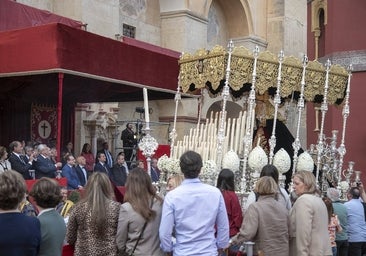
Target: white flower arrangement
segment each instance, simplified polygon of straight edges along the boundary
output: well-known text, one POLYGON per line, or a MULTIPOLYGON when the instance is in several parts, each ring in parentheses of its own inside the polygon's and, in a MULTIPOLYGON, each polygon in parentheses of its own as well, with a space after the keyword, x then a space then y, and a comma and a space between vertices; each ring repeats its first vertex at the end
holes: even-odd
POLYGON ((159 158, 158 161, 157 165, 159 169, 160 170, 166 173, 168 176, 181 173, 180 172, 180 168, 179 161, 180 160, 171 158, 164 154, 164 155, 159 158))
POLYGON ((340 184, 339 184, 342 191, 347 191, 349 189, 349 185, 347 181, 341 181, 340 184))
POLYGON ((291 166, 291 159, 287 151, 282 148, 280 150, 275 153, 273 160, 273 164, 278 170, 280 174, 286 173, 290 168, 291 166))
POLYGON ((260 146, 256 146, 249 154, 248 159, 248 164, 251 169, 257 172, 261 172, 262 168, 266 165, 268 164, 268 158, 265 152, 260 146))
POLYGON ((225 168, 229 169, 235 173, 237 171, 239 171, 240 164, 240 160, 238 155, 237 154, 237 153, 232 150, 229 150, 224 156, 222 162, 222 166, 223 170, 225 168))
POLYGON ((299 171, 308 171, 312 172, 314 168, 314 161, 310 154, 306 151, 299 155, 296 170, 299 171))
POLYGON ((214 185, 215 184, 218 172, 217 171, 217 167, 216 163, 212 160, 207 160, 203 162, 203 166, 201 169, 201 171, 199 177, 200 178, 202 182, 212 185, 214 185))

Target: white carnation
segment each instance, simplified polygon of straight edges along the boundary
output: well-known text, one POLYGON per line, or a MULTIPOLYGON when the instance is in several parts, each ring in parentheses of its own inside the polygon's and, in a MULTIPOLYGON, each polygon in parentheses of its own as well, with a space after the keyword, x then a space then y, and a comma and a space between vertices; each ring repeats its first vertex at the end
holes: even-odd
POLYGON ((313 159, 309 153, 306 151, 299 155, 298 160, 297 166, 296 170, 299 171, 308 171, 312 172, 314 168, 314 163, 313 159))
POLYGON ((158 160, 157 167, 158 165, 159 170, 163 171, 163 172, 167 173, 168 176, 180 173, 180 171, 179 160, 170 158, 166 155, 162 155, 158 160))
POLYGON ((268 164, 268 158, 265 152, 260 146, 256 146, 249 154, 248 159, 248 164, 251 169, 257 172, 260 172, 264 166, 268 164))
POLYGON ((232 170, 235 174, 236 171, 239 171, 240 161, 239 157, 238 157, 237 153, 231 150, 224 155, 222 162, 222 166, 223 170, 225 168, 232 170))
POLYGON ((164 170, 166 167, 167 162, 169 159, 169 157, 165 154, 159 158, 157 164, 158 169, 160 170, 164 170))
POLYGON ((207 160, 203 162, 203 166, 201 169, 201 171, 199 177, 203 183, 205 183, 211 185, 215 185, 215 184, 217 177, 218 172, 217 171, 217 167, 216 163, 212 160, 207 160))
POLYGON ((280 174, 286 173, 290 168, 291 166, 291 159, 287 151, 282 148, 280 150, 275 153, 273 160, 273 164, 278 170, 280 174))
POLYGON ((216 175, 217 173, 217 168, 216 163, 212 160, 207 160, 203 162, 203 166, 200 173, 202 175, 209 176, 216 175))
POLYGON ((342 191, 347 191, 349 189, 349 185, 347 181, 341 181, 340 183, 340 187, 342 191))

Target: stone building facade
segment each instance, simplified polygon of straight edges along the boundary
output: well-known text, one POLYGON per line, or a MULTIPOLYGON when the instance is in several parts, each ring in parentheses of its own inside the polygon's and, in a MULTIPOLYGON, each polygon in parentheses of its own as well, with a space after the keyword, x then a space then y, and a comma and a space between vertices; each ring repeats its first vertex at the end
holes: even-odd
MULTIPOLYGON (((302 0, 149 0, 17 0, 21 3, 45 10, 83 22, 88 31, 107 37, 119 39, 127 30, 134 33, 136 39, 180 52, 188 52, 193 53, 200 49, 210 49, 216 45, 226 46, 229 40, 233 40, 235 46, 244 46, 249 49, 253 49, 257 44, 262 50, 267 50, 276 54, 282 49, 286 55, 301 57, 306 51, 307 11, 307 2, 302 0)), ((81 104, 76 108, 75 117, 75 152, 80 152, 82 145, 86 142, 91 143, 95 152, 101 141, 108 141, 113 153, 117 154, 121 147, 120 134, 127 121, 136 121, 142 118, 134 109, 143 106, 142 102, 118 102, 101 104, 81 104)), ((196 126, 198 115, 198 109, 202 108, 202 117, 208 117, 211 111, 220 105, 221 97, 213 98, 203 89, 201 101, 196 98, 184 99, 179 103, 177 123, 177 129, 178 137, 188 133, 190 128, 196 126)), ((169 123, 173 121, 175 105, 173 94, 171 100, 157 100, 149 103, 153 111, 150 117, 151 122, 156 122, 155 132, 158 142, 162 144, 168 144, 169 123)), ((235 116, 241 110, 244 103, 244 98, 238 101, 228 105, 228 114, 235 116)), ((301 137, 305 140, 305 121, 301 137)))

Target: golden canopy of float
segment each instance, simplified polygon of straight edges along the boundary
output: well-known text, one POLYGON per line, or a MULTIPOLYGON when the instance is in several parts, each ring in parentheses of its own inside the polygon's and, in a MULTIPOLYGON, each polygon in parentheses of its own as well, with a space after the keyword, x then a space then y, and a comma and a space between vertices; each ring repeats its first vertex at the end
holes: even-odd
POLYGON ((203 167, 199 177, 206 183, 213 185, 221 168, 228 168, 235 171, 236 187, 243 194, 250 191, 255 183, 263 166, 268 163, 275 165, 282 174, 289 172, 292 158, 292 174, 300 164, 303 170, 312 171, 314 166, 313 158, 317 159, 316 181, 322 168, 323 172, 332 176, 339 187, 342 176, 343 158, 346 152, 345 147, 345 133, 346 123, 349 113, 349 94, 350 90, 351 66, 347 71, 344 67, 337 65, 331 65, 329 59, 325 65, 315 61, 308 61, 306 56, 301 60, 292 56, 284 56, 282 50, 278 56, 268 51, 260 52, 258 47, 251 51, 243 47, 234 47, 231 40, 226 51, 222 46, 217 46, 210 50, 199 49, 194 55, 187 53, 182 54, 179 61, 180 68, 173 127, 170 134, 171 144, 170 159, 166 156, 159 159, 158 166, 160 170, 164 170, 160 178, 164 182, 167 175, 174 173, 179 173, 179 155, 188 150, 193 150, 201 154, 203 159, 203 167), (181 99, 180 92, 196 94, 199 89, 206 89, 213 98, 221 94, 222 100, 222 111, 206 119, 206 123, 201 122, 201 109, 199 109, 197 127, 190 130, 189 135, 184 135, 183 140, 176 140, 176 122, 178 103, 181 99), (301 121, 301 116, 304 109, 304 101, 321 103, 321 118, 318 143, 311 157, 308 151, 298 155, 300 148, 299 130, 301 121), (283 102, 293 100, 297 100, 297 123, 296 136, 292 144, 293 154, 291 155, 282 148, 275 153, 276 141, 276 120, 280 120, 279 109, 283 102), (272 136, 268 139, 269 149, 268 157, 259 143, 253 148, 257 99, 266 102, 266 111, 264 119, 273 119, 272 136), (343 126, 340 146, 336 148, 336 134, 333 134, 331 142, 327 141, 324 131, 324 120, 329 104, 343 104, 343 126), (244 96, 246 108, 242 110, 237 118, 226 118, 226 104, 230 96, 234 102, 244 96), (327 159, 328 151, 337 157, 327 159))
MULTIPOLYGON (((183 53, 180 58, 179 62, 180 66, 179 79, 182 91, 186 93, 193 92, 198 89, 207 88, 212 96, 219 94, 221 90, 220 85, 225 78, 228 56, 227 50, 221 46, 216 46, 210 50, 200 49, 195 54, 183 53)), ((233 48, 231 59, 229 85, 231 90, 231 94, 234 99, 242 96, 245 90, 245 86, 251 84, 254 59, 253 52, 242 46, 233 48)), ((276 88, 276 83, 278 72, 279 61, 276 55, 268 51, 264 51, 259 53, 256 70, 257 76, 255 89, 257 95, 262 95, 271 87, 276 88)), ((300 91, 303 66, 301 59, 291 56, 286 56, 282 62, 281 87, 280 94, 282 98, 290 97, 292 93, 300 91)), ((323 64, 317 61, 309 61, 307 65, 305 80, 306 86, 304 90, 304 99, 309 102, 320 102, 324 91, 325 77, 326 70, 323 64)), ((343 67, 339 65, 332 65, 330 69, 329 76, 328 104, 340 104, 344 97, 347 84, 348 74, 347 70, 343 67)))

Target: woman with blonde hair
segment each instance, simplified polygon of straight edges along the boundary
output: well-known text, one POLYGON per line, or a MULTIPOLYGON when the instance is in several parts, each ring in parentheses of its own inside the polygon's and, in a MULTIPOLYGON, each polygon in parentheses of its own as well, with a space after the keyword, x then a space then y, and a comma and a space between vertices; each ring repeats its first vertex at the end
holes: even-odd
POLYGON ((121 205, 118 224, 117 236, 116 238, 119 251, 122 255, 150 255, 157 256, 164 255, 160 248, 159 231, 163 199, 157 195, 154 187, 152 184, 150 176, 141 168, 134 168, 128 176, 126 184, 126 190, 123 204, 121 205))
POLYGON ((258 200, 250 205, 245 213, 243 222, 239 233, 231 239, 233 244, 238 244, 249 241, 255 241, 254 251, 257 252, 262 251, 266 255, 289 256, 289 243, 288 236, 289 232, 288 227, 289 225, 288 212, 285 206, 274 198, 278 191, 278 186, 275 180, 271 177, 267 176, 262 176, 255 185, 255 190, 259 195, 258 200))
POLYGON ((166 191, 168 192, 174 189, 180 185, 184 179, 184 176, 180 174, 175 174, 171 176, 168 179, 166 191))
POLYGON ((316 255, 327 256, 332 254, 331 246, 328 231, 328 214, 326 206, 323 201, 319 196, 318 191, 313 173, 308 171, 297 171, 293 177, 293 189, 298 197, 293 206, 290 212, 290 247, 291 255, 303 256, 316 255))
POLYGON ((108 176, 106 174, 99 172, 94 172, 89 179, 85 187, 85 191, 81 200, 75 205, 71 211, 68 223, 66 239, 68 243, 75 246, 75 256, 113 256, 117 255, 117 247, 115 239, 117 231, 118 216, 120 205, 119 203, 113 200, 114 194, 112 186, 108 176))

